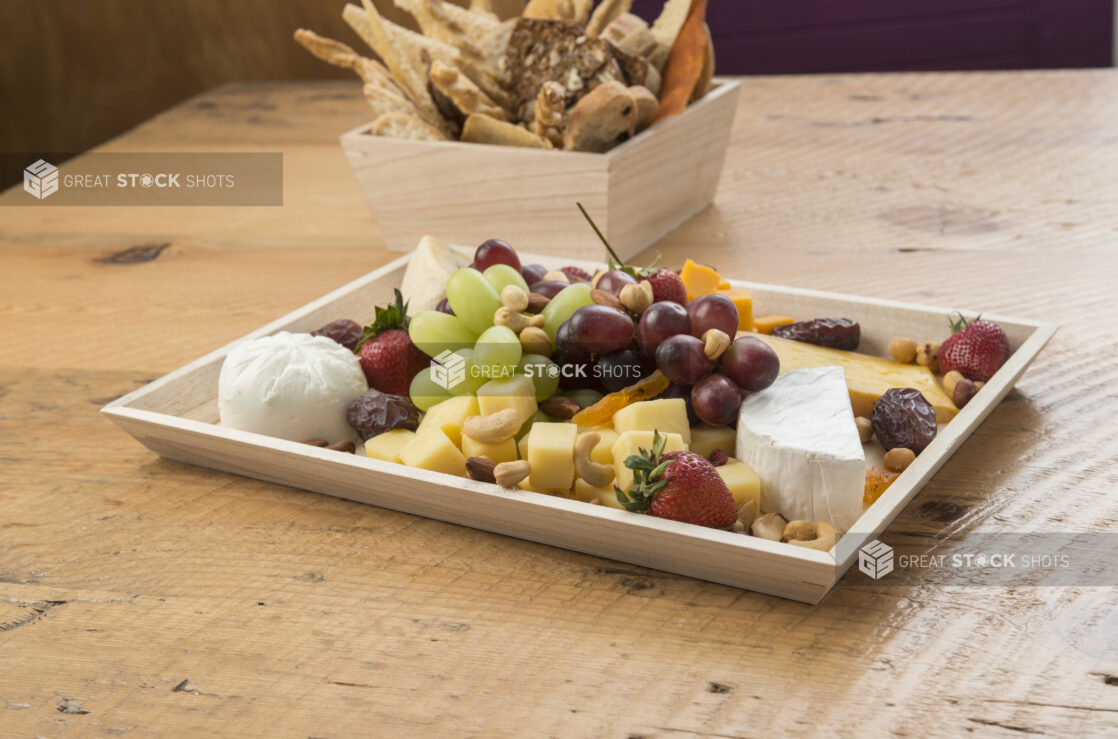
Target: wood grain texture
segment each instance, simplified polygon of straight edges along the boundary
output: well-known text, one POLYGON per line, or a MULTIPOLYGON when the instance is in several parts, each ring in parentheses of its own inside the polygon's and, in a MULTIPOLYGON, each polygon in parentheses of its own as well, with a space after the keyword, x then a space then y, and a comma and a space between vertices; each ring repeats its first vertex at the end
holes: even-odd
MULTIPOLYGON (((287 189, 283 208, 2 210, 0 233, 0 613, 0 726, 13 735, 267 735, 283 736, 395 735, 747 736, 823 732, 841 735, 1108 735, 1118 713, 1118 643, 1111 619, 1118 602, 1113 588, 982 588, 934 581, 901 569, 889 585, 846 577, 819 607, 808 606, 160 460, 96 413, 107 402, 392 259, 381 243, 336 138, 368 118, 355 84, 227 87, 161 115, 116 146, 283 150, 287 189), (106 265, 102 260, 127 248, 170 241, 154 261, 106 265), (251 100, 276 106, 253 112, 251 100)), ((673 265, 689 255, 738 278, 1055 320, 1062 329, 1020 382, 889 528, 919 541, 1021 530, 1111 531, 1118 514, 1113 407, 1118 330, 1111 307, 1117 276, 1117 75, 1080 73, 753 79, 746 82, 716 205, 648 250, 673 265)))

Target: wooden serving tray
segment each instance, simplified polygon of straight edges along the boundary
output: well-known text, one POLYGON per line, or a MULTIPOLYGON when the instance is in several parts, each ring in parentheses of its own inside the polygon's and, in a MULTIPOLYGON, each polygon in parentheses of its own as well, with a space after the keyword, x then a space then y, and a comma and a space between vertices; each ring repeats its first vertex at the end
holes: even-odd
MULTIPOLYGON (((1009 360, 917 459, 865 513, 832 551, 828 553, 525 491, 506 490, 493 485, 218 426, 217 392, 220 368, 228 351, 239 342, 285 330, 306 333, 338 318, 371 319, 375 305, 389 302, 411 255, 403 257, 107 405, 102 409, 114 422, 154 452, 168 458, 471 527, 816 604, 856 560, 859 548, 876 538, 1006 394, 1057 329, 1056 324, 985 314, 1006 330, 1013 352, 1009 360)), ((734 286, 751 290, 757 315, 780 314, 799 317, 842 316, 861 323, 861 352, 886 356, 889 338, 896 335, 942 340, 949 335, 948 309, 754 283, 734 281, 734 286)), ((527 261, 553 266, 575 264, 593 271, 599 264, 523 254, 527 261)))

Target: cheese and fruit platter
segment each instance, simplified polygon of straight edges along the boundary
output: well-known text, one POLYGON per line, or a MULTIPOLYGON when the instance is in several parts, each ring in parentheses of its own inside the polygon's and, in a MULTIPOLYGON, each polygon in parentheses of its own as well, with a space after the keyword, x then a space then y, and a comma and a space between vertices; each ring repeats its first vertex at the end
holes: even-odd
POLYGON ((611 257, 603 264, 524 254, 498 237, 466 250, 426 235, 411 254, 105 407, 119 425, 162 456, 473 527, 809 602, 819 601, 856 558, 857 549, 875 537, 996 405, 1055 331, 1053 324, 730 280, 712 267, 688 260, 677 268, 625 264, 583 210, 611 257))

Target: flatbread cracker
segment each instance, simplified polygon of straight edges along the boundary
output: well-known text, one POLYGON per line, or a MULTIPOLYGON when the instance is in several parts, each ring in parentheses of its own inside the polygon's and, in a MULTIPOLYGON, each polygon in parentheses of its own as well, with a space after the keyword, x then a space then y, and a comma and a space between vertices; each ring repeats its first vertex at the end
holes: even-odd
POLYGON ((401 112, 423 118, 415 103, 403 95, 395 91, 387 89, 377 83, 366 83, 363 88, 363 94, 373 110, 374 119, 387 113, 401 112))
POLYGON ((592 0, 529 0, 521 16, 523 18, 531 18, 549 20, 573 20, 583 24, 587 22, 593 4, 592 0))
POLYGON ((475 114, 468 117, 463 128, 461 139, 464 142, 548 149, 553 148, 550 141, 514 124, 494 119, 488 116, 475 114))
POLYGON ((370 134, 408 140, 441 141, 449 140, 446 135, 417 116, 399 112, 394 112, 381 115, 373 122, 370 128, 370 134))
POLYGON ((651 27, 651 33, 657 39, 658 48, 655 57, 649 59, 661 72, 687 18, 691 7, 691 0, 667 0, 661 13, 651 27))
POLYGON ((599 37, 609 25, 621 16, 629 12, 631 8, 633 0, 603 0, 592 13, 588 22, 586 32, 589 37, 599 37))
POLYGON ((425 36, 448 44, 456 48, 462 53, 480 61, 486 61, 486 47, 491 36, 500 29, 500 23, 494 17, 472 12, 458 6, 438 0, 394 0, 395 5, 411 14, 416 20, 425 36))

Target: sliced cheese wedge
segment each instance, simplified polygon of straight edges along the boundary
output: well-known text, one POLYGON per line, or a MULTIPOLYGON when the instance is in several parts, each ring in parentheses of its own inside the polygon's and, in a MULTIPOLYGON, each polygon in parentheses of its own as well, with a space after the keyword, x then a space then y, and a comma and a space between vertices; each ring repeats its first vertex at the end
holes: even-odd
POLYGON ((899 363, 887 358, 828 348, 767 335, 750 333, 741 335, 754 336, 772 347, 780 358, 780 373, 799 369, 828 366, 841 366, 844 370, 854 415, 871 418, 874 403, 889 389, 908 387, 919 390, 935 409, 938 424, 948 423, 959 411, 929 369, 920 365, 899 363))
POLYGON ((861 515, 863 504, 865 456, 851 409, 842 367, 831 366, 790 371, 780 375, 768 389, 746 396, 739 411, 736 457, 754 471, 761 481, 761 512, 778 512, 788 520, 825 521, 846 532, 861 515))
POLYGON ((453 272, 469 264, 469 259, 448 244, 428 234, 420 240, 405 271, 400 288, 404 298, 408 303, 408 311, 410 315, 427 310, 434 310, 445 295, 445 289, 448 278, 453 272))

